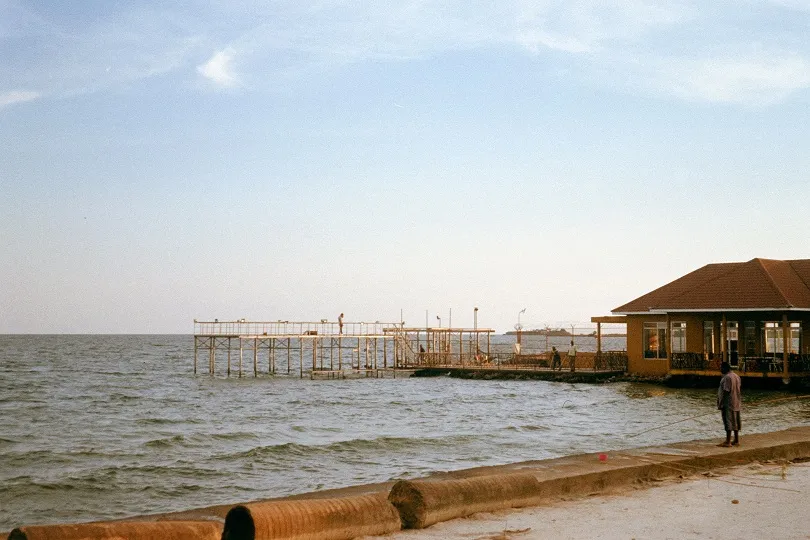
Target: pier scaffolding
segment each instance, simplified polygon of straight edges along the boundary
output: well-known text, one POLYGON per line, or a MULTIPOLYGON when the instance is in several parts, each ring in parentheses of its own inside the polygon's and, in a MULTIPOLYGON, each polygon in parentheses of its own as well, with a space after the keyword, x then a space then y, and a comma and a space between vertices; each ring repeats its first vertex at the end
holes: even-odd
POLYGON ((215 376, 219 364, 224 360, 224 372, 229 377, 234 370, 241 378, 252 362, 253 375, 257 376, 261 373, 315 377, 342 378, 352 373, 378 378, 387 374, 396 375, 397 370, 417 369, 424 366, 449 365, 469 365, 486 362, 490 350, 492 329, 439 328, 406 328, 402 323, 331 322, 324 320, 312 322, 277 321, 273 322, 241 321, 194 321, 194 374, 198 371, 200 352, 208 356, 208 373, 215 376))

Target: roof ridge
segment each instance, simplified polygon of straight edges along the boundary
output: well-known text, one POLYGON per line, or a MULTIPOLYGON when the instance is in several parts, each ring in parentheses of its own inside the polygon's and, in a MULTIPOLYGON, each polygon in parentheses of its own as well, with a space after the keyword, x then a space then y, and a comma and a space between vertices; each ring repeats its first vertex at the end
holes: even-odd
MULTIPOLYGON (((792 305, 783 291, 776 282, 771 275, 769 270, 768 270, 763 263, 764 259, 756 258, 752 260, 758 263, 765 273, 769 281, 774 288, 782 298, 787 306, 792 307, 792 305)), ((774 262, 787 262, 777 260, 769 259, 769 261, 774 262)), ((793 271, 792 265, 787 264, 791 271, 793 271)))
POLYGON ((810 284, 807 283, 799 272, 797 272, 795 268, 793 266, 793 262, 798 261, 796 260, 788 260, 784 261, 786 262, 794 273, 809 291, 810 291, 810 284))

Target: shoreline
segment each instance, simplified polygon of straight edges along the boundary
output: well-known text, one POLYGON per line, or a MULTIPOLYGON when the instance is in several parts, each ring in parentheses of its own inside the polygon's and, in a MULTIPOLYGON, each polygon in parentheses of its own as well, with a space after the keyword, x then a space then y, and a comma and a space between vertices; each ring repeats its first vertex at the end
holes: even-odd
MULTIPOLYGON (((431 485, 452 485, 467 481, 482 481, 493 478, 509 479, 531 475, 538 483, 539 488, 531 505, 521 501, 499 500, 491 502, 493 510, 513 507, 544 506, 550 502, 610 493, 615 490, 636 487, 681 475, 686 471, 698 472, 761 461, 774 460, 788 461, 810 457, 810 425, 774 432, 741 436, 742 447, 722 448, 716 446, 718 439, 689 441, 650 447, 632 448, 601 453, 575 455, 543 460, 526 461, 502 465, 478 467, 432 474, 417 481, 431 485)), ((392 480, 387 482, 358 485, 255 501, 246 504, 258 504, 296 501, 304 506, 309 501, 363 496, 386 497, 397 481, 392 480)), ((228 511, 240 502, 234 502, 182 511, 129 517, 107 522, 202 521, 215 521, 223 524, 228 511)), ((454 517, 460 517, 487 510, 488 506, 453 507, 454 517)))

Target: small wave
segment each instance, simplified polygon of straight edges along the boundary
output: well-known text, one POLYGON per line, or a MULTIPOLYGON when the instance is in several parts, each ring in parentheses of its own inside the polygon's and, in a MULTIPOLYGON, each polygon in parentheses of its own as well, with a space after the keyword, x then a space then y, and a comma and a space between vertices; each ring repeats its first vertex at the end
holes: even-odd
POLYGON ((109 400, 122 401, 132 401, 141 399, 141 396, 133 395, 118 393, 113 393, 109 395, 109 400))
POLYGON ((502 431, 511 431, 515 432, 532 431, 547 431, 551 429, 551 428, 547 426, 533 425, 527 425, 515 426, 513 425, 502 428, 502 431))
POLYGON ((246 432, 233 432, 231 433, 218 433, 205 435, 195 436, 195 438, 200 437, 205 439, 224 440, 233 440, 254 439, 258 437, 254 433, 246 432))
POLYGON ((71 457, 65 454, 48 450, 39 450, 35 451, 26 451, 20 452, 10 451, 3 454, 3 465, 11 466, 27 465, 33 463, 37 463, 43 465, 47 465, 48 467, 62 465, 71 463, 71 457))
POLYGON ((159 425, 182 424, 198 424, 203 422, 199 419, 187 418, 179 419, 165 418, 140 418, 135 420, 135 424, 140 425, 159 425))
POLYGON ((479 435, 453 435, 455 436, 429 438, 383 437, 372 439, 355 439, 347 441, 340 441, 322 445, 310 445, 294 443, 285 443, 258 447, 242 452, 218 456, 218 459, 261 458, 280 456, 288 457, 292 456, 305 457, 315 455, 342 454, 360 454, 377 451, 381 452, 414 451, 418 449, 435 448, 455 448, 459 445, 467 443, 478 439, 479 435))
POLYGON ((343 429, 339 427, 319 426, 308 426, 294 425, 289 428, 293 431, 300 433, 314 432, 333 433, 339 433, 343 431, 343 429))
POLYGON ((147 442, 143 445, 152 448, 163 448, 175 446, 184 442, 186 438, 182 435, 176 435, 168 438, 156 439, 147 442))
POLYGON ((523 430, 530 431, 548 431, 552 429, 548 426, 538 425, 525 425, 521 426, 522 431, 523 430))

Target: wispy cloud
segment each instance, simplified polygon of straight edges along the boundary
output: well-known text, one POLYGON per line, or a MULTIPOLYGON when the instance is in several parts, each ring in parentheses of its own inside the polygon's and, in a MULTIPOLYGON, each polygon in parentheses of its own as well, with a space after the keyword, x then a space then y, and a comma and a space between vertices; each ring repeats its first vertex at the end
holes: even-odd
POLYGON ((187 80, 200 77, 216 88, 274 89, 288 87, 280 82, 303 80, 348 64, 366 62, 405 62, 465 51, 498 49, 509 55, 533 55, 540 70, 550 66, 595 86, 610 85, 625 91, 643 91, 678 99, 733 103, 775 103, 806 87, 810 47, 806 38, 808 0, 750 0, 746 11, 692 0, 675 0, 663 4, 647 0, 585 0, 573 3, 562 0, 506 0, 493 5, 454 0, 407 0, 395 5, 382 0, 304 2, 294 0, 263 3, 247 0, 197 2, 186 8, 139 4, 121 9, 110 6, 102 16, 88 10, 86 21, 68 23, 13 0, 15 7, 5 27, 0 23, 0 46, 13 52, 0 68, 0 78, 12 88, 40 88, 47 95, 87 92, 176 72, 187 80), (757 54, 749 53, 755 43, 762 43, 757 54))
POLYGON ((799 90, 810 88, 810 63, 804 58, 794 53, 773 52, 769 54, 760 53, 747 57, 723 57, 698 59, 690 62, 686 61, 675 62, 664 72, 665 80, 670 80, 673 93, 686 99, 693 100, 751 105, 768 105, 782 101, 790 94, 799 90))
POLYGON ((231 88, 239 85, 239 80, 233 70, 234 50, 229 47, 216 53, 205 63, 197 67, 197 71, 203 76, 219 86, 227 88, 231 88))
POLYGON ((0 93, 0 109, 15 104, 22 103, 38 99, 43 96, 40 92, 34 91, 14 90, 0 93))

